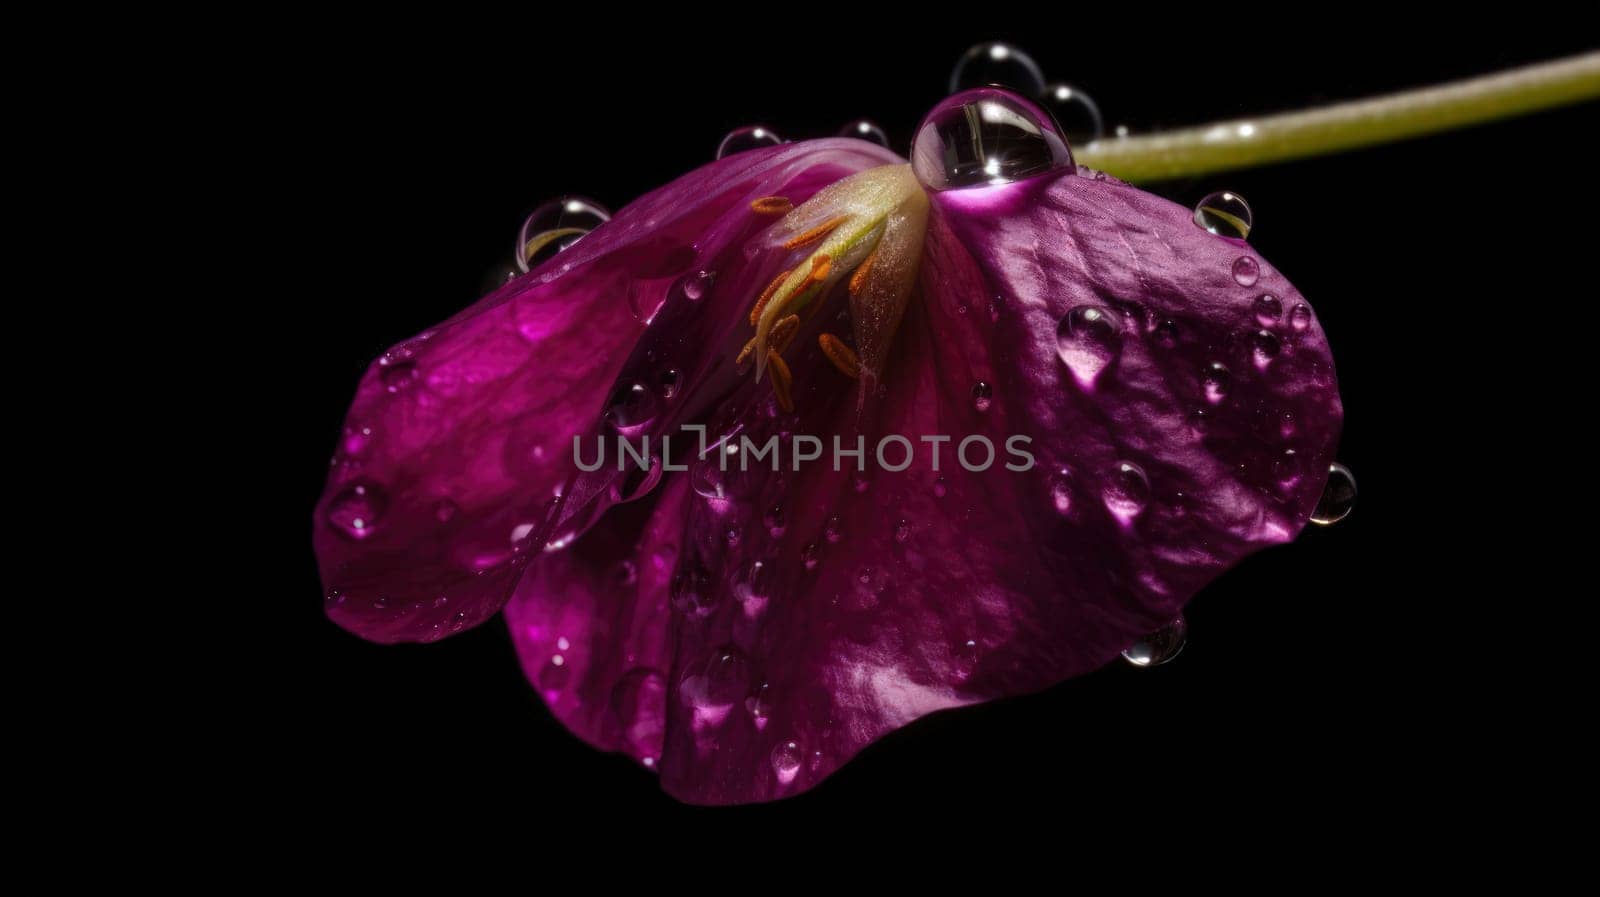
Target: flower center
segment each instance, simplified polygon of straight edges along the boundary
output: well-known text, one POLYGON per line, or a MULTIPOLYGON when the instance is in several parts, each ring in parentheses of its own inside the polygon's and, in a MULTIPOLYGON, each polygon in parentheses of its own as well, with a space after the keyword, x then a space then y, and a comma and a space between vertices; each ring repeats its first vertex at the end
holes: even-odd
POLYGON ((881 373, 883 362, 918 275, 929 202, 907 163, 869 169, 833 183, 796 208, 782 196, 761 197, 750 204, 756 214, 784 216, 772 229, 770 238, 785 251, 798 254, 796 263, 778 274, 756 299, 749 318, 756 332, 736 359, 741 366, 754 356, 758 382, 769 370, 777 401, 786 413, 793 410, 793 377, 784 356, 801 324, 822 305, 822 297, 847 274, 854 347, 831 332, 818 335, 818 348, 841 374, 862 381, 862 396, 881 373))

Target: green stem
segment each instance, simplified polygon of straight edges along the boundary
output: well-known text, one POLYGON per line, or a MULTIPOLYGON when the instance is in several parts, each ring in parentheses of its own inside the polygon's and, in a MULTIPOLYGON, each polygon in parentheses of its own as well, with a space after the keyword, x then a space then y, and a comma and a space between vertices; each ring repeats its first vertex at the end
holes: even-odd
POLYGON ((1298 112, 1218 122, 1210 125, 1142 136, 1099 139, 1075 153, 1077 162, 1132 182, 1160 180, 1242 168, 1390 142, 1600 97, 1600 51, 1452 83, 1298 112))

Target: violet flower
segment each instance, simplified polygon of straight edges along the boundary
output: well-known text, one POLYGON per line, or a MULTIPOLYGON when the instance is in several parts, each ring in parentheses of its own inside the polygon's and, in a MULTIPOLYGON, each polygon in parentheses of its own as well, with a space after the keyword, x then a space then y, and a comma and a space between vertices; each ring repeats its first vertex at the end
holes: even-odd
POLYGON ((911 164, 862 140, 816 140, 733 154, 643 197, 536 269, 383 356, 362 379, 315 523, 315 544, 332 620, 374 642, 430 641, 485 621, 503 608, 526 672, 555 715, 582 739, 658 770, 664 789, 687 802, 717 804, 777 799, 813 786, 879 736, 933 711, 1041 689, 1096 668, 1174 620, 1197 590, 1255 550, 1295 538, 1322 494, 1343 416, 1328 344, 1300 293, 1244 243, 1196 226, 1189 210, 1075 164, 1046 114, 1017 96, 986 88, 946 99, 919 129, 911 164), (616 433, 650 445, 644 470, 611 454, 592 472, 576 466, 616 433), (781 470, 720 464, 779 435, 781 470), (833 439, 866 449, 865 469, 829 463, 833 439), (823 457, 796 463, 794 436, 817 437, 823 457), (697 440, 684 425, 703 425, 710 454, 697 459, 697 440))

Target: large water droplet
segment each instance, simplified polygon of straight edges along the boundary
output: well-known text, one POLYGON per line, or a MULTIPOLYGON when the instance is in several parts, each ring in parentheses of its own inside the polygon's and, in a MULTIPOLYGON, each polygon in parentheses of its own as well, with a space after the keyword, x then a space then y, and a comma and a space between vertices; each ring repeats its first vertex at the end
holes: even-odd
POLYGON ((719 502, 729 501, 733 497, 731 477, 732 471, 726 471, 721 468, 719 455, 714 451, 705 458, 697 460, 690 466, 690 486, 700 497, 719 502))
POLYGON ((383 517, 388 501, 386 492, 376 482, 360 481, 347 486, 330 501, 326 512, 328 521, 342 534, 353 539, 364 539, 370 535, 383 517))
POLYGON ((1131 523, 1146 507, 1150 498, 1150 485, 1147 476, 1142 468, 1133 462, 1123 461, 1115 465, 1109 473, 1102 491, 1102 498, 1108 510, 1124 524, 1131 523))
POLYGON ((626 460, 626 467, 623 477, 613 485, 613 498, 620 503, 635 501, 651 493, 662 479, 664 473, 660 456, 651 455, 647 459, 645 467, 637 464, 630 455, 626 460))
POLYGON ((1330 465, 1329 479, 1322 496, 1310 518, 1311 522, 1321 525, 1330 525, 1346 518, 1352 512, 1357 492, 1355 479, 1351 471, 1342 464, 1334 463, 1330 465))
POLYGON ((890 147, 890 140, 886 132, 874 122, 866 119, 859 119, 844 126, 838 134, 842 137, 849 137, 864 140, 886 148, 890 147))
POLYGON ((1232 385, 1232 376, 1226 367, 1219 363, 1213 363, 1204 371, 1202 386, 1207 401, 1214 405, 1219 404, 1227 397, 1232 385))
POLYGON ((621 384, 614 390, 604 413, 604 420, 620 433, 626 436, 637 434, 655 419, 659 405, 655 392, 643 384, 636 381, 629 381, 621 384))
POLYGON ((717 150, 716 158, 721 159, 732 154, 754 149, 779 145, 783 143, 783 138, 769 128, 759 125, 752 125, 733 130, 724 137, 717 150))
POLYGON ((971 47, 960 58, 952 69, 948 82, 948 93, 954 93, 964 89, 989 85, 999 85, 1011 88, 1029 96, 1037 96, 1044 89, 1044 75, 1039 65, 1028 54, 1014 46, 999 42, 984 42, 971 47))
POLYGON ((1158 666, 1171 661, 1181 653, 1186 641, 1187 625, 1185 620, 1181 615, 1173 621, 1122 652, 1122 656, 1131 664, 1138 667, 1158 666))
POLYGON ((1109 309, 1095 305, 1080 305, 1070 310, 1059 322, 1057 330, 1057 343, 1060 356, 1081 386, 1091 387, 1100 374, 1117 356, 1121 343, 1121 328, 1118 316, 1109 309))
POLYGON ((408 388, 418 378, 418 372, 414 363, 410 362, 400 362, 383 368, 380 372, 380 381, 388 393, 398 393, 408 388))
POLYGON ((1070 470, 1062 468, 1050 477, 1050 496, 1052 505, 1059 514, 1066 515, 1070 514, 1073 506, 1073 496, 1072 479, 1070 470))
POLYGON ((912 149, 913 169, 924 187, 937 191, 1003 184, 1061 170, 1072 171, 1073 160, 1068 145, 1043 109, 1015 94, 997 88, 978 88, 949 97, 936 106, 921 122, 912 149))
POLYGON ((987 382, 979 381, 972 388, 973 405, 975 410, 981 413, 988 411, 992 404, 993 389, 987 382))
POLYGON ((1243 197, 1231 192, 1215 192, 1205 197, 1196 205, 1193 215, 1193 223, 1209 232, 1229 239, 1242 241, 1247 239, 1253 225, 1253 215, 1250 207, 1243 197))
POLYGON ((1070 145, 1079 146, 1100 138, 1103 134, 1103 119, 1099 108, 1091 96, 1080 89, 1063 82, 1057 82, 1046 87, 1040 95, 1042 103, 1054 118, 1059 130, 1064 134, 1070 145))
POLYGON ((1264 327, 1269 327, 1278 323, 1282 314, 1282 303, 1277 297, 1269 293, 1261 294, 1255 301, 1254 309, 1257 322, 1264 327))
POLYGON ((1247 256, 1240 256, 1232 263, 1232 275, 1235 282, 1242 286, 1253 286, 1259 278, 1259 264, 1254 258, 1247 256))
POLYGON ((527 216, 519 230, 514 256, 516 267, 521 272, 527 272, 574 244, 587 233, 610 219, 610 212, 598 203, 580 196, 566 196, 543 204, 527 216))

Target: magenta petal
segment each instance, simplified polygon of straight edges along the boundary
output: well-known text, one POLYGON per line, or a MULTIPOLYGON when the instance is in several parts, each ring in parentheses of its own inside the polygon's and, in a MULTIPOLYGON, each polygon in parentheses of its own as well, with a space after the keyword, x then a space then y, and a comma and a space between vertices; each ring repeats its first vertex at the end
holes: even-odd
MULTIPOLYGON (((553 533, 556 495, 571 476, 572 436, 593 430, 617 385, 618 376, 664 303, 702 301, 719 305, 748 299, 735 295, 747 279, 741 245, 760 224, 747 206, 754 197, 793 189, 798 198, 849 172, 895 160, 892 155, 859 141, 831 140, 741 153, 702 168, 638 200, 565 252, 437 327, 394 348, 371 367, 359 386, 327 486, 314 517, 314 542, 332 619, 353 632, 380 642, 431 640, 486 620, 508 600, 531 556, 542 553, 553 533), (708 289, 716 279, 730 284, 726 290, 708 289)), ((649 388, 690 395, 705 369, 681 371, 681 383, 649 383, 649 388)), ((587 524, 612 501, 589 496, 587 524)))
MULTIPOLYGON (((737 430, 759 444, 770 435, 810 434, 868 446, 867 471, 832 470, 827 463, 741 474, 703 466, 664 491, 652 510, 608 515, 566 560, 575 568, 546 568, 526 581, 509 617, 525 666, 557 714, 587 740, 650 762, 671 794, 695 803, 732 803, 781 798, 811 787, 879 736, 938 709, 1038 690, 1098 667, 1175 616, 1198 589, 1253 550, 1290 539, 1303 527, 1325 480, 1342 415, 1327 342, 1297 291, 1248 249, 1195 228, 1184 208, 1084 171, 1084 175, 940 195, 934 202, 920 290, 906 311, 878 393, 858 413, 854 385, 809 352, 794 361, 797 416, 776 415, 759 386, 742 387, 724 403, 737 430), (984 473, 962 469, 955 444, 943 444, 937 471, 928 445, 919 443, 905 471, 878 470, 872 447, 889 434, 987 436, 997 457, 984 473), (1011 436, 1024 436, 1037 465, 1026 473, 1005 469, 1011 436), (1240 256, 1256 261, 1256 282, 1246 287, 1233 274, 1240 256), (620 590, 606 584, 631 575, 638 579, 620 590)), ((834 319, 825 309, 796 342, 803 346, 834 319)), ((897 466, 904 451, 890 446, 886 459, 897 466)))

